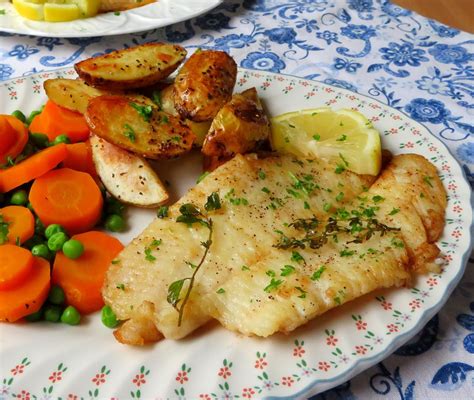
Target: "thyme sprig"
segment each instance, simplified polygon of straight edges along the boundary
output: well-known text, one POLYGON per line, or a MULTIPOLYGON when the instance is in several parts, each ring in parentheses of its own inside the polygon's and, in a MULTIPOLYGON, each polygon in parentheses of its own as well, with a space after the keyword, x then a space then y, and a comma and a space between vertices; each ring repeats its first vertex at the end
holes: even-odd
MULTIPOLYGON (((179 210, 180 214, 175 221, 181 223, 185 223, 191 226, 194 224, 200 224, 208 229, 208 236, 206 241, 201 242, 201 246, 204 247, 204 252, 198 264, 194 264, 188 260, 184 262, 193 269, 192 276, 174 281, 168 286, 167 301, 179 312, 178 326, 181 326, 185 307, 188 301, 195 282, 195 278, 197 273, 203 264, 207 256, 212 243, 213 227, 213 223, 212 219, 193 204, 187 203, 181 206, 179 210), (186 291, 181 299, 181 293, 186 282, 189 281, 186 291)), ((204 209, 209 212, 220 209, 221 205, 218 193, 214 192, 208 197, 204 209)))
POLYGON ((359 212, 359 215, 347 218, 345 213, 343 218, 329 217, 327 223, 322 230, 318 228, 319 222, 316 218, 306 219, 298 219, 288 225, 299 231, 304 231, 304 236, 301 238, 293 237, 289 237, 279 231, 280 235, 279 242, 274 247, 282 249, 294 249, 298 248, 303 249, 307 247, 313 249, 317 249, 326 244, 331 237, 336 239, 338 233, 347 233, 352 235, 354 239, 346 243, 361 243, 370 239, 377 232, 382 236, 391 231, 400 231, 400 228, 390 227, 380 222, 375 218, 365 218, 359 212))

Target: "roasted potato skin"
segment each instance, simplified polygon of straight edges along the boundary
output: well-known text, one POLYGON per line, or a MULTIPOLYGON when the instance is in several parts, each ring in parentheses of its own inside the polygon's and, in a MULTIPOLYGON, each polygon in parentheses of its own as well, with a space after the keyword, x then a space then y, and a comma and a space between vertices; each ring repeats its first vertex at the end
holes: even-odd
MULTIPOLYGON (((182 118, 187 126, 191 129, 196 136, 196 139, 194 143, 195 147, 201 147, 203 143, 211 125, 211 120, 207 121, 197 122, 187 119, 182 118)), ((174 85, 171 84, 160 91, 161 107, 162 110, 170 114, 175 116, 179 116, 179 114, 175 107, 174 102, 174 85)))
POLYGON ((237 70, 237 66, 235 62, 227 53, 221 51, 207 50, 195 52, 182 67, 175 80, 174 89, 174 103, 177 110, 182 117, 198 122, 209 120, 213 119, 221 107, 230 100, 236 80, 237 70))
POLYGON ((92 86, 112 90, 127 90, 145 87, 152 85, 165 78, 175 70, 184 59, 187 53, 182 46, 160 43, 147 43, 141 45, 113 52, 100 56, 87 59, 75 64, 74 67, 80 78, 92 86))
POLYGON ((242 154, 256 150, 258 145, 268 140, 270 133, 270 124, 267 116, 260 102, 255 88, 251 88, 240 94, 235 94, 230 101, 221 108, 212 123, 203 145, 202 152, 207 156, 226 157, 230 157, 238 153, 242 154))
POLYGON ((86 111, 88 103, 91 98, 97 97, 108 93, 107 91, 101 90, 87 85, 84 81, 77 79, 66 79, 59 78, 55 79, 49 79, 44 82, 43 86, 48 98, 56 104, 60 106, 76 112, 83 113, 86 111))
POLYGON ((161 111, 156 107, 146 105, 151 110, 147 118, 138 112, 137 107, 145 105, 136 103, 125 96, 111 95, 105 95, 90 100, 85 116, 87 122, 92 132, 98 136, 122 148, 144 157, 154 159, 173 158, 189 151, 192 147, 195 136, 191 129, 178 118, 161 111))
POLYGON ((123 203, 145 208, 154 208, 164 203, 168 200, 169 196, 165 187, 156 173, 145 159, 139 156, 110 143, 96 135, 92 135, 90 139, 93 161, 100 179, 110 194, 119 200, 123 203))
MULTIPOLYGON (((84 114, 86 112, 88 103, 91 99, 102 95, 111 94, 122 94, 119 92, 113 92, 92 87, 80 79, 66 79, 58 78, 46 80, 43 85, 48 98, 56 104, 67 109, 84 114)), ((154 105, 153 101, 146 96, 136 93, 122 93, 127 97, 134 101, 146 104, 154 105)))

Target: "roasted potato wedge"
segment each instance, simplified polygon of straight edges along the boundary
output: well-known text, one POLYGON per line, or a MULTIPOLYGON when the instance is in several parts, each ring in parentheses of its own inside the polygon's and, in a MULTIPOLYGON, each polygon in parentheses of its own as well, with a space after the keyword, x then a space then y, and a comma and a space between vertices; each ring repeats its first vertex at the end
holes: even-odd
POLYGON ((174 103, 177 110, 182 117, 198 122, 205 121, 213 119, 221 107, 230 100, 236 80, 237 70, 237 66, 234 60, 226 53, 221 51, 207 50, 195 52, 184 64, 176 77, 174 87, 174 103))
MULTIPOLYGON (((115 94, 112 92, 92 87, 88 85, 83 81, 78 79, 66 79, 58 78, 46 80, 43 85, 48 98, 56 104, 69 110, 81 113, 85 113, 90 99, 107 94, 115 94)), ((128 93, 123 94, 134 101, 146 104, 154 105, 153 101, 147 97, 143 95, 135 93, 128 93)))
POLYGON ((190 150, 192 146, 195 136, 189 127, 178 118, 164 112, 153 106, 131 101, 126 96, 114 95, 105 95, 90 99, 85 116, 92 133, 122 148, 147 158, 155 159, 170 158, 178 156, 190 150))
MULTIPOLYGON (((184 119, 184 121, 190 128, 196 136, 196 141, 195 139, 194 146, 201 147, 208 132, 211 125, 211 120, 207 121, 197 122, 187 119, 184 119)), ((173 85, 170 85, 165 88, 159 92, 160 94, 161 109, 166 112, 170 114, 175 116, 179 116, 174 104, 174 89, 173 85)))
POLYGON ((110 194, 122 202, 140 207, 149 208, 157 207, 167 201, 169 196, 164 186, 155 172, 145 159, 110 143, 96 135, 92 135, 90 139, 93 160, 98 174, 102 182, 110 194))
POLYGON ((66 79, 59 78, 55 79, 49 79, 44 82, 43 86, 48 98, 56 104, 72 111, 83 113, 86 111, 88 103, 90 99, 108 93, 107 91, 101 90, 87 85, 84 81, 76 79, 66 79))
POLYGON ((75 69, 81 79, 93 86, 113 90, 127 90, 145 87, 152 85, 171 74, 185 58, 187 53, 182 46, 160 43, 148 43, 134 47, 112 52, 101 56, 90 58, 75 64, 75 69))
POLYGON ((255 88, 251 88, 240 94, 235 94, 229 102, 221 108, 212 123, 203 145, 202 151, 206 156, 229 157, 239 153, 243 154, 257 149, 258 145, 268 140, 270 133, 270 123, 258 97, 257 92, 255 88))

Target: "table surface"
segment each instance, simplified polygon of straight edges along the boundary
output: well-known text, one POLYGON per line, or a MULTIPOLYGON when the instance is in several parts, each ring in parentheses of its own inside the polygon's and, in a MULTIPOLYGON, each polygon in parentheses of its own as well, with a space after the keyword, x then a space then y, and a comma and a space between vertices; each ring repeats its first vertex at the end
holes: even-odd
POLYGON ((463 30, 467 32, 474 33, 474 0, 394 0, 393 2, 401 6, 419 13, 427 17, 435 19, 450 26, 463 30))
MULTIPOLYGON (((366 94, 406 112, 425 125, 448 146, 463 167, 470 181, 474 182, 474 36, 431 20, 383 0, 226 0, 220 7, 203 16, 165 28, 141 33, 113 37, 65 39, 0 34, 0 80, 68 66, 93 55, 149 41, 164 41, 178 43, 189 48, 217 48, 228 51, 242 67, 280 72, 322 81, 366 94)), ((317 396, 317 400, 342 399, 474 399, 474 259, 470 259, 465 276, 441 312, 430 321, 420 334, 390 357, 343 385, 317 396)), ((396 0, 425 8, 426 13, 439 10, 439 18, 453 14, 457 23, 472 27, 472 0, 459 1, 423 0, 396 0)))

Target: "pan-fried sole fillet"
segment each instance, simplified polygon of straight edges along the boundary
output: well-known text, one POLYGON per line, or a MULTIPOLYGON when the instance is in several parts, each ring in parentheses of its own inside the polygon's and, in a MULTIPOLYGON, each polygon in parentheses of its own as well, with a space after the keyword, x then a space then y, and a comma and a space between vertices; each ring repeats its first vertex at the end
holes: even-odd
POLYGON ((228 328, 249 335, 267 336, 279 331, 288 332, 325 311, 379 288, 406 285, 410 279, 410 265, 421 271, 436 257, 438 250, 432 243, 441 232, 444 220, 445 194, 434 167, 422 157, 409 155, 397 156, 372 188, 366 192, 374 178, 347 173, 336 173, 334 165, 297 160, 288 156, 258 159, 254 156, 239 155, 212 173, 170 209, 168 218, 156 220, 122 252, 108 272, 103 292, 105 301, 112 307, 120 320, 127 320, 115 334, 122 343, 141 344, 159 339, 161 335, 175 339, 182 338, 214 317, 228 328), (201 243, 207 239, 208 229, 197 224, 190 226, 175 222, 181 204, 192 203, 201 208, 212 192, 219 192, 223 208, 209 214, 215 224, 210 251, 197 275, 197 279, 184 312, 183 324, 178 327, 178 313, 167 301, 168 286, 173 282, 190 276, 193 270, 186 262, 197 263, 204 252, 201 243), (319 221, 313 232, 290 225, 296 220, 314 218, 319 221), (320 239, 324 230, 328 239, 319 246, 303 240, 307 232, 320 239), (354 222, 351 218, 359 212, 361 229, 347 232, 354 222), (367 241, 368 222, 375 220, 379 225, 367 241), (153 240, 162 240, 158 250, 154 246, 152 253, 154 260, 146 257, 153 240), (362 243, 348 243, 363 234, 362 243), (421 249, 430 249, 427 253, 420 253, 421 249), (417 198, 422 191, 425 197, 417 198))

